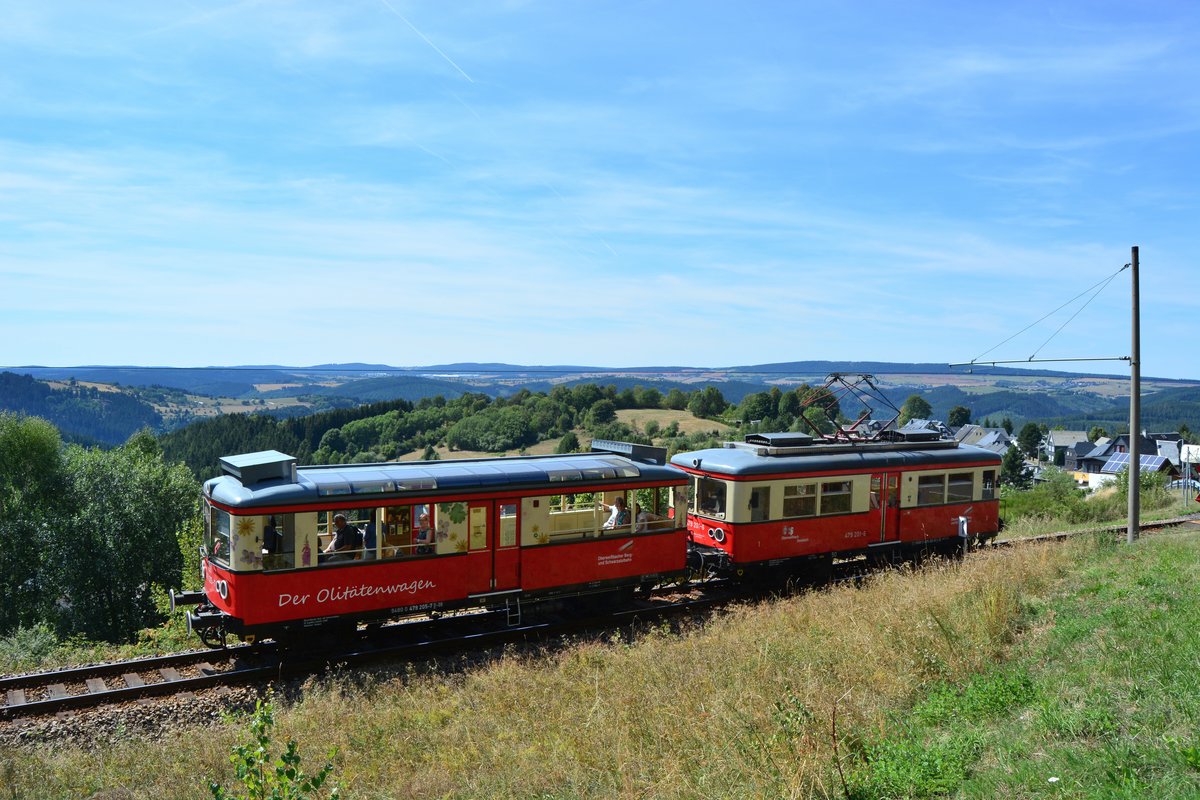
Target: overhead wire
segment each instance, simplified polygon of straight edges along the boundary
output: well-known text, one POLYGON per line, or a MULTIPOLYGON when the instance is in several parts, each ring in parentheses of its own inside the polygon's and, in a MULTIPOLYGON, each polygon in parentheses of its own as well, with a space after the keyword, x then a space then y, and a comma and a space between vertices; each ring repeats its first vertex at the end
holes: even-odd
POLYGON ((1029 357, 1031 361, 1042 348, 1088 305, 1102 289, 1126 269, 1130 267, 1130 264, 1126 264, 1111 275, 1098 282, 1045 315, 972 359, 970 363, 978 362, 984 356, 1016 338, 1078 300, 1089 293, 1095 291, 1095 295, 1069 319, 1048 339, 1039 346, 1038 351, 1029 357))

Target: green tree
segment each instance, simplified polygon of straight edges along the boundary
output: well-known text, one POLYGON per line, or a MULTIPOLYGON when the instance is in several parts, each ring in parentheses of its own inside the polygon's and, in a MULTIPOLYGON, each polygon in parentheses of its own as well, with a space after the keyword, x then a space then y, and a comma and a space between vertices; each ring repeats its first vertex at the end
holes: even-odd
POLYGON ((6 634, 20 626, 30 627, 42 621, 53 600, 48 593, 44 572, 46 541, 59 530, 56 514, 63 483, 61 452, 62 444, 58 430, 51 423, 39 418, 0 412, 0 598, 0 635, 6 634))
POLYGON ((712 418, 721 415, 726 409, 728 405, 719 389, 714 386, 709 386, 701 390, 693 393, 688 404, 688 408, 695 416, 712 418))
POLYGON ((185 466, 165 464, 154 438, 144 431, 135 435, 123 446, 107 452, 73 446, 66 449, 64 469, 67 486, 63 503, 67 510, 54 536, 48 540, 47 574, 55 588, 54 606, 60 630, 112 641, 128 640, 138 629, 157 622, 153 594, 156 587, 178 587, 183 561, 179 546, 198 513, 199 486, 185 466))
POLYGON ((1029 422, 1024 425, 1017 437, 1017 442, 1026 457, 1033 459, 1039 459, 1041 444, 1043 436, 1042 430, 1038 424, 1033 422, 1029 422))
POLYGON ((580 444, 577 435, 572 431, 568 431, 560 440, 555 450, 556 453, 562 454, 578 452, 580 448, 580 444))
POLYGON ((800 414, 801 406, 801 400, 798 394, 794 391, 789 391, 782 395, 779 402, 779 415, 786 423, 790 424, 800 414))
POLYGON ((1014 428, 1014 424, 1010 418, 1006 416, 1001 423, 1001 427, 1010 435, 1012 435, 1014 428))
POLYGON ((594 428, 607 424, 616 420, 616 405, 612 400, 606 399, 601 399, 592 404, 587 414, 586 423, 587 427, 594 428))
POLYGON ((999 479, 1002 484, 1018 489, 1028 489, 1032 482, 1031 470, 1025 462, 1019 447, 1010 447, 1003 457, 999 479))
POLYGON ((1107 436, 1108 435, 1104 428, 1097 425, 1090 429, 1087 436, 1089 441, 1094 443, 1099 439, 1107 436))
POLYGON ((748 394, 744 397, 738 408, 738 416, 743 422, 760 421, 775 416, 777 406, 770 393, 766 392, 748 394))
POLYGON ((901 408, 898 423, 901 426, 914 419, 929 419, 932 415, 932 407, 924 398, 917 394, 912 394, 905 401, 901 408))
POLYGON ((962 427, 970 422, 971 414, 970 409, 964 406, 959 405, 953 407, 950 411, 948 416, 947 423, 949 427, 954 428, 962 427))
POLYGON ((683 410, 687 408, 688 404, 688 395, 678 388, 671 388, 662 404, 667 408, 673 410, 683 410))
POLYGON ((663 397, 660 391, 654 387, 643 388, 638 385, 635 390, 637 401, 637 406, 641 408, 660 408, 663 402, 663 397))

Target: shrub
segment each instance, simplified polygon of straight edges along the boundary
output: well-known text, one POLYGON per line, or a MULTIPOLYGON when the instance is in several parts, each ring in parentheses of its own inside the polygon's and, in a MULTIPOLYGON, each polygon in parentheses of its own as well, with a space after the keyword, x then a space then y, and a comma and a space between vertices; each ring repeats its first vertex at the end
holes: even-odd
POLYGON ((18 627, 14 632, 0 640, 0 669, 7 671, 16 671, 24 667, 35 667, 45 662, 48 658, 59 646, 58 638, 51 627, 43 623, 28 627, 18 627))
MULTIPOLYGON (((334 769, 330 760, 313 776, 306 776, 300 769, 300 758, 295 740, 289 740, 284 753, 276 760, 271 759, 271 734, 274 723, 272 703, 259 700, 251 724, 252 741, 248 744, 235 746, 230 759, 235 767, 237 779, 246 790, 245 795, 230 795, 218 782, 210 781, 209 786, 214 800, 298 800, 314 796, 325 784, 334 769)), ((329 798, 338 798, 341 790, 335 785, 330 788, 329 798)))

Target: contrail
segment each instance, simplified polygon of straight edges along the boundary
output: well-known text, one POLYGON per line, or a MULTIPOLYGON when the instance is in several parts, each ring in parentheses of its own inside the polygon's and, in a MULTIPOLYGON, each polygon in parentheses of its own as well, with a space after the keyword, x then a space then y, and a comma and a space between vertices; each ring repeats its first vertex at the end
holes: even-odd
POLYGON ((423 40, 464 77, 470 82, 474 83, 473 79, 447 55, 430 40, 418 29, 387 0, 380 0, 382 4, 403 21, 423 40))

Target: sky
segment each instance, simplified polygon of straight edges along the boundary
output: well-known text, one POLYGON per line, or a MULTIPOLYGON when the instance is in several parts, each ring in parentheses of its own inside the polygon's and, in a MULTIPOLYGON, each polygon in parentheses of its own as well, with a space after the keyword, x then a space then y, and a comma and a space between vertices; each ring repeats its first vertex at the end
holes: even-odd
MULTIPOLYGON (((1131 351, 1131 247, 1139 247, 1142 375, 1200 379, 1197 247, 1200 215, 1200 4, 1185 2, 667 2, 321 0, 90 2, 0 0, 0 348, 0 366, 110 364, 186 366, 360 362, 415 366, 467 361, 548 364, 729 366, 803 360, 958 362, 1039 358, 1121 358, 1131 351)), ((1043 368, 1129 374, 1125 362, 1038 364, 1043 368)))

